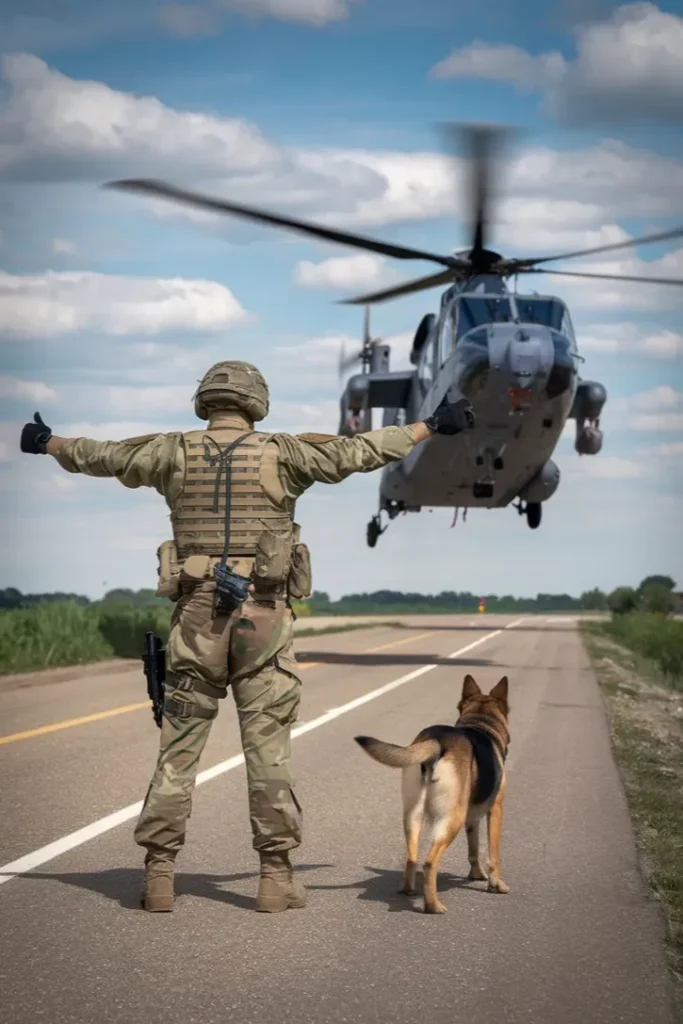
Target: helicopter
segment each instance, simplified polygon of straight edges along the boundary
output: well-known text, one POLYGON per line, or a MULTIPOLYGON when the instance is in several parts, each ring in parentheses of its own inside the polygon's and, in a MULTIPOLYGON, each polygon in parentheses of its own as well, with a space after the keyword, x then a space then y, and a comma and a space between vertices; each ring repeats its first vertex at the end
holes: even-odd
POLYGON ((284 228, 298 233, 395 258, 423 260, 441 265, 437 273, 341 303, 366 306, 362 348, 350 358, 341 353, 340 372, 360 360, 362 371, 349 377, 340 400, 339 433, 348 437, 372 429, 372 409, 383 410, 383 426, 414 423, 431 415, 441 404, 467 397, 475 413, 475 428, 455 436, 434 435, 416 447, 406 458, 383 467, 379 488, 379 510, 367 525, 366 542, 372 548, 386 528, 380 518, 420 512, 424 507, 501 508, 512 505, 534 530, 541 525, 543 505, 557 492, 561 470, 551 458, 568 420, 575 420, 575 450, 579 455, 598 456, 604 439, 599 423, 608 396, 604 384, 579 376, 581 357, 568 306, 558 296, 517 292, 519 274, 546 274, 584 278, 683 285, 683 280, 549 269, 539 265, 682 237, 683 228, 559 255, 534 258, 507 258, 488 248, 494 155, 506 128, 472 124, 446 126, 446 130, 468 148, 470 173, 468 206, 471 211, 471 248, 444 255, 393 244, 215 198, 150 179, 128 179, 111 182, 105 187, 161 198, 284 228), (369 306, 435 287, 443 287, 438 313, 425 313, 415 331, 410 352, 411 370, 390 370, 390 345, 369 336, 369 306))

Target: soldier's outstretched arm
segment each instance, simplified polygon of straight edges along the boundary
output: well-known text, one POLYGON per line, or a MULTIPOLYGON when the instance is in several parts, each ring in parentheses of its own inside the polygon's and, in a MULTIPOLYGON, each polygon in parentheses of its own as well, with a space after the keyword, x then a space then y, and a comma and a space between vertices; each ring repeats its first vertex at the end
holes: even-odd
POLYGON ((288 496, 295 499, 315 482, 338 483, 355 473, 367 473, 406 457, 416 445, 435 433, 454 434, 473 426, 474 420, 469 402, 461 401, 452 405, 442 406, 427 420, 402 427, 390 426, 349 437, 330 435, 303 434, 297 436, 273 435, 278 447, 278 466, 280 479, 288 496))
POLYGON ((153 487, 162 494, 168 494, 176 478, 182 478, 184 452, 180 443, 181 434, 150 434, 119 441, 98 441, 87 438, 65 438, 54 435, 36 412, 33 423, 24 425, 20 446, 25 453, 51 455, 67 472, 99 477, 114 477, 128 488, 153 487))

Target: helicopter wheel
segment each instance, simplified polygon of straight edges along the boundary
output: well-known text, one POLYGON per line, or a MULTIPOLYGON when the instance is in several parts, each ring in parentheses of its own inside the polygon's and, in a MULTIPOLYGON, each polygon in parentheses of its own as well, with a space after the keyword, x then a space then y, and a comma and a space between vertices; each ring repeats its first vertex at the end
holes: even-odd
POLYGON ((367 543, 370 548, 374 548, 381 533, 383 533, 386 527, 382 528, 380 524, 380 517, 375 515, 367 525, 366 534, 367 543))
POLYGON ((542 507, 541 503, 527 503, 526 510, 526 514, 528 526, 532 529, 537 529, 541 523, 542 515, 542 507))

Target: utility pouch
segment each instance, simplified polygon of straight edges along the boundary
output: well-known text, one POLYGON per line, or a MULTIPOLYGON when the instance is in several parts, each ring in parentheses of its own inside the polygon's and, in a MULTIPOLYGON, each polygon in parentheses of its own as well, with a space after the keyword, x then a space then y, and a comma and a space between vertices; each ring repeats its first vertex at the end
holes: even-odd
POLYGON ((311 596, 312 589, 312 578, 310 552, 306 544, 300 542, 300 528, 299 524, 294 524, 294 534, 290 568, 287 585, 288 595, 296 600, 304 600, 311 596))
POLYGON ((209 556, 205 555, 190 555, 185 560, 180 571, 180 578, 182 582, 193 582, 198 583, 207 580, 211 578, 211 560, 209 556))
POLYGON ((234 573, 225 565, 221 564, 215 566, 214 575, 216 586, 214 597, 214 616, 230 616, 247 599, 249 592, 250 579, 234 573))
POLYGON ((279 588, 284 588, 290 568, 292 550, 291 535, 276 534, 268 530, 263 530, 257 541, 254 562, 253 577, 255 589, 269 591, 279 588))
POLYGON ((158 568, 157 566, 158 582, 156 590, 157 596, 166 598, 176 602, 180 596, 180 573, 178 562, 176 545, 173 539, 162 543, 157 550, 158 568))

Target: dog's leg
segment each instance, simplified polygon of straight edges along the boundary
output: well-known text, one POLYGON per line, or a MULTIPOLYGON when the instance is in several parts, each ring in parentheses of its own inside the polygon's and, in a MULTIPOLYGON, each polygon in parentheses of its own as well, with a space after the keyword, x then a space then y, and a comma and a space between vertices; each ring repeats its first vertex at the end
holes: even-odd
POLYGON ((487 822, 488 828, 489 863, 489 872, 488 891, 505 894, 510 891, 508 886, 500 879, 500 845, 502 829, 504 786, 499 792, 488 814, 487 822))
POLYGON ((477 818, 468 822, 466 826, 468 849, 468 856, 470 867, 468 878, 471 880, 486 881, 488 878, 481 865, 479 848, 480 830, 481 819, 477 818))
POLYGON ((464 824, 466 815, 464 810, 455 808, 450 820, 439 829, 440 835, 434 842, 427 856, 424 866, 424 912, 437 914, 446 913, 446 907, 438 900, 436 887, 438 866, 443 855, 454 840, 464 824))
POLYGON ((404 832, 406 843, 406 861, 403 880, 399 893, 409 895, 414 895, 419 847, 419 838, 424 815, 426 788, 420 765, 414 765, 403 770, 402 781, 403 811, 404 832))

